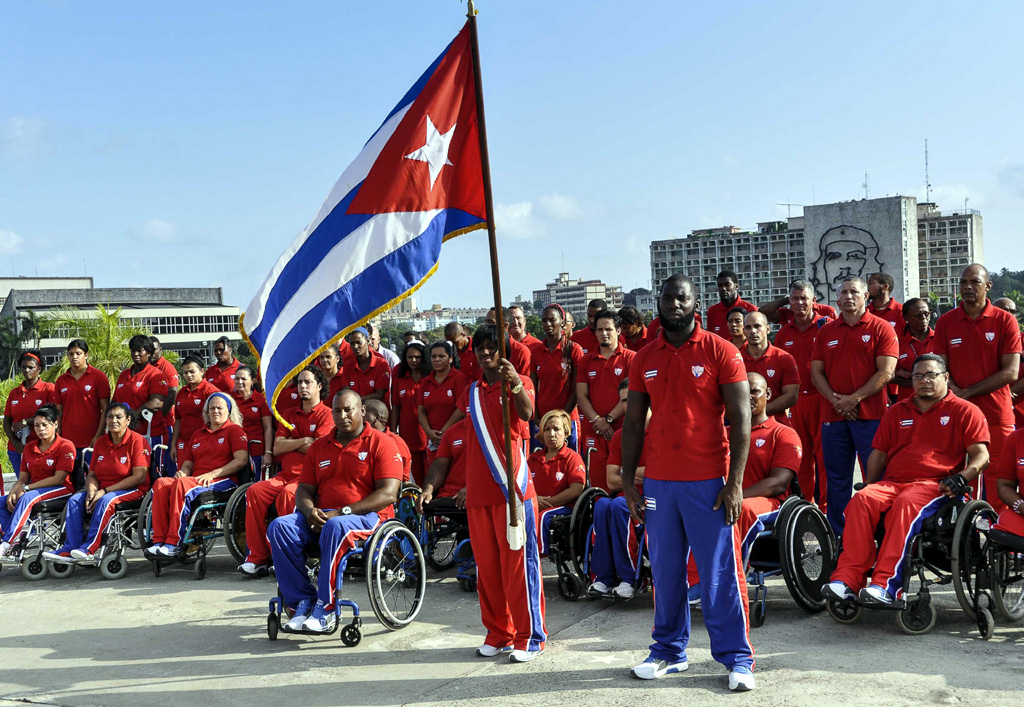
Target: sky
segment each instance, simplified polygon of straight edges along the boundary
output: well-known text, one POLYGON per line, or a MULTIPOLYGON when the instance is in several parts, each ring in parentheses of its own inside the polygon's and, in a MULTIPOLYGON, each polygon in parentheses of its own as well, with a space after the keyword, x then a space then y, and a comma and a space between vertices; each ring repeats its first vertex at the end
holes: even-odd
MULTIPOLYGON (((784 203, 809 204, 861 198, 867 172, 872 197, 902 194, 924 198, 924 139, 928 139, 932 198, 944 210, 972 207, 983 213, 986 266, 1024 270, 1024 249, 1016 247, 1024 217, 1024 56, 1018 40, 1024 5, 1010 1, 964 5, 942 2, 791 3, 553 2, 478 0, 482 66, 504 300, 530 293, 563 272, 624 287, 650 287, 649 242, 702 228, 731 225, 747 228, 788 214, 784 203)), ((331 187, 401 96, 463 26, 466 5, 455 0, 393 0, 387 3, 214 3, 62 2, 0 3, 0 275, 94 276, 96 286, 220 286, 226 303, 245 309, 281 252, 311 219, 331 187)), ((417 293, 417 305, 482 306, 491 301, 485 232, 477 231, 445 244, 438 273, 417 293)))

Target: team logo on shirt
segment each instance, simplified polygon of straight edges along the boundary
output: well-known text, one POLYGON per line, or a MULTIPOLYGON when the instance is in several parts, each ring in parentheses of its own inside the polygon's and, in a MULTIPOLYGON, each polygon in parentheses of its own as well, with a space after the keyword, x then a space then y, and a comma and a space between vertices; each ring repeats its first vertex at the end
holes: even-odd
POLYGON ((776 370, 772 368, 770 368, 766 371, 769 377, 774 377, 776 372, 776 370))
POLYGON ((789 347, 793 345, 794 343, 795 342, 791 340, 789 341, 785 341, 783 345, 787 347, 789 347))
POLYGON ((253 413, 257 413, 259 409, 258 406, 252 406, 251 409, 253 413))
POLYGON ((366 459, 368 455, 368 452, 363 451, 365 452, 359 452, 358 455, 359 460, 362 461, 366 459))
POLYGON ((913 425, 915 420, 911 419, 903 419, 901 420, 900 421, 900 426, 903 427, 908 427, 913 425))
POLYGON ((827 343, 828 348, 833 348, 837 346, 839 342, 837 338, 836 340, 832 340, 827 343))
POLYGON ((871 335, 869 334, 865 334, 861 336, 863 343, 869 343, 871 339, 871 335))
POLYGON ((223 444, 225 440, 223 437, 219 437, 221 438, 218 438, 218 444, 223 444))
POLYGON ((135 384, 137 388, 141 388, 143 381, 139 381, 135 383, 135 384))
POLYGON ((375 387, 375 381, 371 380, 370 382, 369 380, 369 385, 371 388, 375 387))
POLYGON ((449 397, 453 397, 453 392, 450 388, 448 391, 447 389, 447 396, 449 397))
POLYGON ((694 365, 690 368, 695 378, 699 378, 704 374, 705 368, 703 365, 694 365))
POLYGON ((657 376, 658 372, 656 368, 653 370, 645 371, 644 374, 644 378, 647 379, 651 379, 657 376))
POLYGON ((324 460, 320 462, 319 463, 319 468, 324 468, 330 466, 331 462, 331 460, 324 460))
POLYGON ((951 417, 947 416, 943 416, 941 417, 940 418, 940 423, 942 426, 946 426, 949 422, 951 417))
POLYGON ((313 432, 316 430, 316 424, 310 424, 310 431, 313 432))
POLYGON ((616 367, 614 370, 615 375, 617 376, 621 375, 623 370, 622 367, 616 367))
POLYGON ((962 341, 962 339, 958 337, 959 338, 954 338, 949 340, 950 347, 951 346, 957 346, 961 345, 962 341))
POLYGON ((19 404, 19 401, 15 399, 12 399, 11 401, 12 405, 16 405, 19 404))
POLYGON ((907 358, 908 356, 907 352, 902 354, 900 354, 899 359, 902 360, 907 358))
POLYGON ((463 440, 459 439, 461 440, 457 440, 453 441, 452 446, 454 447, 461 446, 463 442, 463 440))
POLYGON ((763 439, 759 439, 755 441, 755 444, 758 448, 763 447, 766 442, 767 441, 763 439))
POLYGON ((47 466, 53 466, 54 464, 54 460, 52 459, 48 459, 46 460, 47 466))
POLYGON ((986 332, 985 335, 986 340, 990 342, 994 340, 995 336, 995 332, 986 332))
POLYGON ((122 464, 126 464, 128 460, 128 456, 124 456, 120 458, 120 463, 122 464))
POLYGON ((201 400, 197 399, 194 398, 193 401, 195 405, 199 405, 203 402, 201 400))
POLYGON ((593 378, 595 378, 597 374, 597 372, 595 371, 588 371, 588 377, 593 378))
POLYGON ((68 389, 65 387, 63 388, 61 388, 60 391, 62 393, 66 393, 68 389))
POLYGON ((192 449, 197 449, 201 446, 199 442, 197 442, 192 444, 192 449))
POLYGON ((122 383, 118 383, 116 387, 119 389, 123 387, 125 385, 122 383))
POLYGON ((896 322, 894 321, 890 321, 889 323, 894 329, 896 325, 896 322))
POLYGON ((431 391, 424 391, 423 393, 424 397, 429 397, 431 393, 429 392, 431 391))
POLYGON ((298 397, 297 393, 291 393, 291 398, 294 400, 298 398, 298 397))
POLYGON ((555 473, 555 477, 556 481, 561 481, 564 477, 564 473, 560 471, 555 473))
POLYGON ((86 384, 84 387, 85 391, 87 392, 91 391, 92 387, 90 384, 86 384))
POLYGON ((36 398, 35 403, 37 406, 41 406, 43 401, 41 399, 37 399, 36 398))
POLYGON ((104 455, 99 455, 97 458, 97 463, 102 461, 104 459, 104 455))

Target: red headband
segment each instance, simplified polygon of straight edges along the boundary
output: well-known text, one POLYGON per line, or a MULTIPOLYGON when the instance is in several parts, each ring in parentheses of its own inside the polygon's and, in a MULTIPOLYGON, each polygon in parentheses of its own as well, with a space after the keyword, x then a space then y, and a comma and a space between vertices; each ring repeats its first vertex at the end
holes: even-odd
POLYGON ((22 358, 27 357, 25 356, 31 357, 31 358, 36 360, 41 366, 41 361, 40 357, 33 353, 30 352, 26 352, 22 354, 22 358))
POLYGON ((566 319, 566 315, 564 309, 558 303, 552 303, 547 306, 547 308, 556 308, 561 314, 564 320, 566 319))

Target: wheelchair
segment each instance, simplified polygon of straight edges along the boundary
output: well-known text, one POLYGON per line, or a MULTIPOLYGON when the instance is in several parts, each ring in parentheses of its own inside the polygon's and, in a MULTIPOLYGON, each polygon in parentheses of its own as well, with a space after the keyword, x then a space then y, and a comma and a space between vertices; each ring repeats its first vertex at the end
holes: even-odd
POLYGON ((768 588, 765 582, 769 577, 782 576, 791 595, 799 607, 809 613, 819 613, 827 607, 821 589, 835 569, 838 553, 837 542, 825 515, 813 504, 801 497, 797 491, 783 501, 774 520, 769 523, 757 534, 749 551, 746 570, 748 587, 754 588, 750 618, 751 626, 760 627, 766 618, 768 588))
MULTIPOLYGON (((948 499, 936 513, 923 521, 920 532, 912 537, 903 569, 903 598, 886 605, 870 605, 872 609, 896 611, 897 626, 907 635, 923 635, 931 632, 937 621, 938 610, 931 600, 930 590, 931 586, 952 584, 961 607, 972 620, 977 618, 974 608, 978 593, 975 579, 983 562, 980 533, 976 532, 978 523, 985 518, 994 518, 994 513, 987 502, 962 498, 948 499)), ((860 620, 865 605, 857 600, 839 600, 828 598, 827 603, 828 614, 838 623, 851 624, 860 620)), ((876 528, 875 539, 879 543, 884 533, 885 513, 876 528)), ((863 484, 856 484, 855 489, 863 488, 863 484)))
MULTIPOLYGON (((275 469, 269 473, 264 473, 262 469, 250 468, 250 480, 240 484, 232 491, 225 508, 223 516, 224 534, 224 540, 228 550, 237 563, 244 563, 248 555, 246 536, 246 493, 249 487, 254 483, 272 478, 280 468, 279 463, 275 463, 275 469)), ((254 442, 249 441, 249 455, 251 460, 254 442)), ((273 503, 268 511, 268 515, 275 513, 273 503)))
POLYGON ((1024 618, 1024 538, 993 527, 999 516, 985 501, 972 501, 962 511, 963 522, 957 525, 958 536, 953 545, 954 587, 958 601, 966 614, 977 623, 981 637, 987 640, 993 636, 995 624, 994 613, 998 612, 1008 622, 1017 622, 1024 618))
MULTIPOLYGON (((406 627, 415 619, 421 609, 426 585, 426 571, 424 554, 415 533, 400 520, 392 519, 379 524, 365 541, 345 553, 343 560, 346 564, 344 573, 339 572, 336 590, 335 615, 337 620, 333 629, 326 633, 290 630, 285 623, 291 615, 291 610, 286 608, 280 591, 270 600, 267 621, 267 632, 270 640, 277 640, 280 633, 296 633, 310 635, 330 635, 341 629, 340 637, 345 646, 354 647, 362 640, 362 620, 358 603, 341 597, 342 581, 350 582, 363 577, 366 581, 370 605, 375 616, 387 630, 396 631, 406 627), (352 617, 348 624, 342 625, 342 608, 350 609, 352 617)), ((305 547, 307 573, 312 584, 316 587, 320 564, 319 541, 315 539, 305 547)))
POLYGON ((32 581, 39 581, 51 574, 56 577, 68 576, 74 569, 73 565, 51 564, 42 557, 42 553, 56 549, 60 543, 62 520, 68 497, 64 498, 40 502, 35 505, 19 536, 15 538, 10 549, 6 555, 0 558, 0 571, 5 567, 19 567, 23 578, 32 581))
MULTIPOLYGON (((184 550, 177 556, 146 556, 155 577, 159 577, 164 569, 173 565, 191 565, 194 578, 201 581, 206 575, 206 559, 219 538, 226 536, 226 514, 228 503, 234 494, 244 486, 250 485, 255 473, 251 464, 237 473, 239 485, 232 489, 224 491, 205 490, 195 498, 186 529, 178 543, 184 550)), ((149 490, 141 502, 137 526, 138 546, 144 551, 152 545, 152 505, 153 491, 149 490)), ((241 512, 243 518, 242 537, 244 542, 244 503, 241 512)))
MULTIPOLYGON (((87 561, 78 560, 68 563, 49 562, 51 575, 55 577, 66 577, 73 573, 77 566, 86 566, 99 567, 100 575, 109 580, 121 579, 128 574, 128 564, 125 556, 126 550, 140 550, 138 524, 144 498, 133 501, 125 502, 118 505, 104 533, 101 546, 95 555, 95 560, 87 561)), ((149 479, 151 483, 161 476, 160 462, 161 452, 167 452, 167 445, 156 445, 150 458, 149 479)), ((61 543, 63 543, 66 523, 66 510, 61 525, 61 543)), ((85 472, 88 476, 88 465, 85 463, 85 472)))
MULTIPOLYGON (((435 499, 425 506, 422 514, 415 513, 415 505, 420 490, 413 486, 407 497, 411 512, 405 514, 407 526, 417 535, 420 546, 425 550, 425 562, 433 571, 442 572, 456 566, 456 578, 460 588, 467 593, 476 591, 476 566, 469 535, 467 514, 465 509, 455 508, 451 498, 435 499)), ((400 499, 398 514, 402 518, 402 500, 400 499)))

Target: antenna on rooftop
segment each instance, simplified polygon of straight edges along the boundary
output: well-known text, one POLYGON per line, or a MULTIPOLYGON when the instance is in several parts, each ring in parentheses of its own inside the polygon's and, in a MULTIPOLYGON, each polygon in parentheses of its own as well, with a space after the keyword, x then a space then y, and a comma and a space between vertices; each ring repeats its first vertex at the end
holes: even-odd
POLYGON ((864 182, 862 183, 862 187, 865 193, 865 199, 870 199, 870 183, 869 174, 865 171, 864 178, 864 182))
POLYGON ((925 139, 924 155, 925 159, 925 170, 926 192, 926 202, 931 203, 930 191, 931 187, 929 176, 928 144, 928 140, 925 139))
POLYGON ((805 205, 796 203, 788 202, 776 202, 776 205, 782 205, 787 206, 787 218, 791 218, 791 206, 798 206, 802 208, 805 205))

